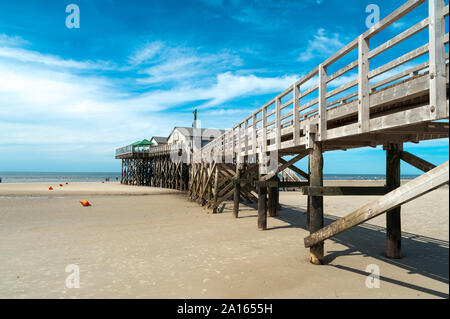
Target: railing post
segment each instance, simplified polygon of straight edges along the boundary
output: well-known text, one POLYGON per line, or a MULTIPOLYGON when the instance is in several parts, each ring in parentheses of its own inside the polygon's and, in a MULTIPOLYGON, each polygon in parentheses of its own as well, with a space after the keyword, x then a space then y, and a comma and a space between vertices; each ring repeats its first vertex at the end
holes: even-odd
POLYGON ((241 152, 242 148, 241 141, 241 124, 239 124, 237 128, 237 135, 236 133, 237 143, 236 159, 236 163, 238 164, 241 163, 241 152))
POLYGON ((299 112, 300 102, 299 100, 300 96, 300 87, 296 84, 294 84, 293 87, 293 137, 294 145, 297 145, 296 146, 300 144, 300 116, 299 112))
POLYGON ((221 151, 222 149, 221 153, 222 161, 225 162, 226 162, 226 160, 225 155, 226 157, 225 150, 225 133, 224 133, 221 138, 221 151))
POLYGON ((253 156, 256 164, 257 150, 257 120, 256 113, 254 113, 252 117, 252 128, 253 126, 252 133, 252 148, 253 156))
POLYGON ((327 97, 326 99, 327 91, 327 72, 326 68, 323 64, 319 64, 319 92, 318 97, 319 103, 318 101, 319 115, 319 140, 322 141, 326 140, 327 136, 327 97))
POLYGON ((429 0, 429 52, 430 94, 430 113, 432 119, 441 119, 449 116, 449 112, 446 101, 446 73, 444 37, 445 33, 445 19, 442 13, 445 6, 445 0, 429 0))
POLYGON ((361 34, 358 39, 358 106, 358 112, 359 132, 362 133, 369 132, 370 128, 370 87, 368 75, 370 70, 369 63, 369 39, 364 38, 361 34))
POLYGON ((233 156, 232 151, 234 150, 227 148, 229 147, 230 133, 232 134, 232 132, 234 131, 230 130, 226 132, 224 138, 224 147, 225 159, 225 163, 233 163, 233 156))
POLYGON ((234 163, 234 161, 235 157, 237 162, 236 151, 236 139, 235 128, 232 128, 231 133, 232 131, 232 139, 231 137, 232 143, 232 163, 234 163))
POLYGON ((248 118, 245 122, 244 135, 244 149, 245 147, 244 155, 248 157, 248 148, 249 143, 248 142, 249 140, 248 135, 249 121, 248 118))
POLYGON ((281 147, 281 104, 281 100, 280 98, 276 98, 276 124, 275 133, 276 133, 275 140, 276 148, 278 151, 281 147))
POLYGON ((262 117, 262 139, 261 150, 263 154, 263 156, 265 156, 267 151, 267 107, 265 107, 263 108, 262 117))

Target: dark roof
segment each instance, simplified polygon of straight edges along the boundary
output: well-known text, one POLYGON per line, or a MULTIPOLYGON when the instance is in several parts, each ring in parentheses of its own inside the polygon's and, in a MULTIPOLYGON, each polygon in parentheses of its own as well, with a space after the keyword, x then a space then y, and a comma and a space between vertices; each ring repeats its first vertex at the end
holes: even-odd
MULTIPOLYGON (((169 137, 171 136, 176 129, 183 129, 181 130, 184 136, 191 137, 193 136, 193 128, 191 127, 174 127, 174 128, 170 134, 169 133, 169 137)), ((203 137, 204 132, 208 130, 213 130, 209 128, 202 128, 201 130, 201 134, 203 137)), ((221 134, 225 133, 225 130, 219 130, 221 134)))
POLYGON ((167 137, 153 136, 152 139, 154 139, 158 144, 163 143, 163 144, 168 142, 168 138, 167 137))

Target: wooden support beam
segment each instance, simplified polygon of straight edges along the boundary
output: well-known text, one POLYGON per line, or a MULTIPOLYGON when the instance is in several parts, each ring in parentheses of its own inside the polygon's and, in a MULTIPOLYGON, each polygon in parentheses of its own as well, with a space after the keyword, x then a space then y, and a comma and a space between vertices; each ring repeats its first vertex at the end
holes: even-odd
POLYGON ((258 190, 254 189, 251 185, 247 185, 243 187, 241 185, 241 193, 245 198, 251 202, 256 203, 258 202, 257 191, 258 190), (256 195, 256 196, 252 193, 253 191, 256 195))
POLYGON ((239 206, 241 189, 241 185, 239 181, 237 180, 241 177, 241 173, 242 169, 241 170, 242 165, 241 164, 237 164, 236 167, 236 179, 234 182, 234 197, 233 216, 234 218, 238 218, 239 210, 239 206))
MULTIPOLYGON (((309 180, 309 174, 308 174, 302 170, 292 165, 289 168, 295 172, 296 173, 308 180, 309 180)), ((287 163, 287 161, 281 158, 279 158, 280 163, 285 164, 287 163)), ((305 157, 308 155, 306 154, 304 157, 305 157)))
POLYGON ((448 183, 449 179, 449 161, 403 185, 382 197, 358 209, 337 221, 336 221, 305 238, 304 242, 306 247, 310 247, 339 234, 351 228, 363 223, 388 211, 394 208, 402 205, 434 190, 448 183))
POLYGON ((234 193, 234 189, 232 189, 227 192, 229 193, 227 193, 221 197, 213 204, 211 208, 214 210, 218 208, 217 207, 225 201, 229 199, 234 193))
POLYGON ((273 177, 271 181, 275 182, 276 184, 275 185, 277 186, 268 187, 268 214, 270 217, 274 217, 278 215, 278 204, 277 191, 279 186, 279 182, 278 177, 273 177))
POLYGON ((278 167, 276 171, 271 173, 264 176, 259 180, 263 181, 266 181, 271 179, 275 176, 280 172, 291 166, 306 156, 305 154, 299 154, 287 162, 285 160, 284 163, 278 167))
POLYGON ((305 186, 300 188, 303 195, 314 196, 368 196, 375 196, 384 195, 393 189, 383 186, 373 186, 363 186, 357 187, 349 186, 351 187, 343 186, 345 187, 337 186, 314 187, 312 186, 305 186))
MULTIPOLYGON (((215 168, 214 177, 213 195, 212 203, 213 202, 217 202, 218 194, 218 188, 219 172, 219 168, 216 164, 215 168)), ((215 208, 213 211, 213 213, 215 213, 217 212, 215 208)))
POLYGON ((234 182, 231 178, 229 181, 228 179, 228 185, 221 190, 218 195, 219 195, 220 198, 222 196, 231 190, 233 190, 234 193, 234 182))
POLYGON ((267 228, 267 202, 266 204, 267 198, 267 187, 259 185, 258 188, 258 229, 261 230, 266 230, 267 228))
MULTIPOLYGON (((386 217, 387 248, 386 254, 388 258, 393 258, 397 259, 401 258, 401 206, 398 206, 387 212, 386 217)), ((393 189, 400 187, 400 180, 401 176, 400 171, 400 150, 402 149, 402 145, 396 144, 389 144, 386 154, 386 186, 393 189)))
POLYGON ((202 193, 201 193, 200 197, 201 199, 204 198, 205 193, 208 188, 207 186, 209 185, 211 181, 215 171, 216 164, 215 162, 211 170, 210 168, 209 175, 207 170, 206 173, 208 175, 207 179, 203 187, 202 193))
POLYGON ((287 181, 276 181, 272 180, 274 181, 257 181, 253 183, 257 186, 259 185, 267 187, 276 187, 283 188, 292 187, 296 187, 300 188, 302 187, 309 186, 309 182, 287 181))
POLYGON ((408 152, 404 151, 400 151, 400 158, 407 163, 424 172, 427 172, 436 167, 435 165, 428 162, 408 152))
MULTIPOLYGON (((322 142, 315 142, 313 148, 310 152, 309 158, 310 176, 310 186, 323 187, 323 165, 322 142)), ((310 218, 310 233, 313 233, 323 228, 323 196, 310 196, 310 208, 309 212, 310 218)), ((322 241, 310 247, 310 262, 317 265, 323 263, 324 251, 324 245, 322 241)))

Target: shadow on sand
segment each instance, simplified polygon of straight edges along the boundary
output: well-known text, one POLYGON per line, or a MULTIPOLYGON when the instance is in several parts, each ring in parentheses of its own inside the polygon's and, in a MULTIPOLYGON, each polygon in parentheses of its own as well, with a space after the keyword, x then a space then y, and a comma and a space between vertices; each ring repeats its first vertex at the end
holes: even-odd
MULTIPOLYGON (((402 232, 402 243, 403 259, 390 259, 385 256, 386 242, 386 231, 384 227, 367 224, 362 224, 353 228, 328 240, 331 240, 347 247, 345 250, 333 251, 326 250, 325 244, 325 264, 344 270, 349 271, 365 276, 370 275, 367 272, 349 267, 340 265, 330 265, 331 262, 341 256, 356 255, 361 255, 365 257, 372 257, 407 270, 411 274, 419 274, 441 282, 447 284, 449 283, 449 242, 424 236, 406 232, 402 232)), ((276 218, 288 224, 284 226, 268 228, 268 231, 283 228, 300 228, 306 230, 306 208, 299 208, 295 206, 283 205, 281 210, 276 218)), ((388 282, 419 291, 443 298, 447 298, 450 296, 444 293, 386 277, 380 275, 380 280, 388 282)), ((325 214, 324 221, 325 226, 339 219, 341 217, 325 214)), ((257 206, 253 204, 247 205, 244 210, 252 208, 257 210, 257 206)), ((252 214, 240 218, 256 218, 256 215, 252 214)))

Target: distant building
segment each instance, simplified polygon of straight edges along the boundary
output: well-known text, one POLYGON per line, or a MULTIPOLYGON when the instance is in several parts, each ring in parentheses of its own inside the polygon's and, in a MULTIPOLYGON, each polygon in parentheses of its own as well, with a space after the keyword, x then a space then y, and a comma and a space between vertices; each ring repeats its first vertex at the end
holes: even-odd
POLYGON ((155 136, 151 138, 150 142, 151 142, 153 146, 159 146, 168 144, 168 139, 167 137, 163 137, 155 136))
MULTIPOLYGON (((191 147, 192 145, 194 130, 192 127, 175 127, 170 134, 168 138, 168 143, 169 145, 178 143, 182 142, 186 143, 191 147)), ((217 137, 225 133, 225 130, 207 129, 200 129, 201 141, 201 148, 217 137)))

